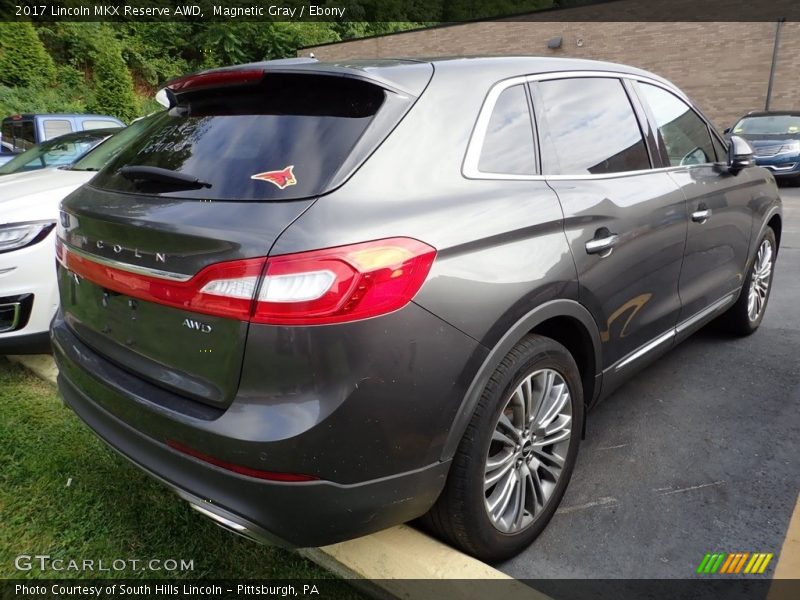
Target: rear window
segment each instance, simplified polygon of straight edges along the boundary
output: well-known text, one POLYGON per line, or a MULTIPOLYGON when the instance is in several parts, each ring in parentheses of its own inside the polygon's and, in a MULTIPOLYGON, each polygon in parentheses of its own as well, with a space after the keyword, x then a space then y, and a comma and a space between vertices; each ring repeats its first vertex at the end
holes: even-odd
POLYGON ((33 122, 29 120, 23 121, 18 121, 8 120, 3 123, 2 130, 2 137, 3 141, 11 145, 13 151, 18 152, 26 150, 34 146, 36 142, 33 122))
POLYGON ((93 181, 93 186, 116 191, 198 199, 246 200, 293 199, 321 194, 353 150, 384 102, 385 92, 373 84, 350 78, 319 75, 269 74, 257 85, 183 94, 176 107, 154 118, 142 136, 123 150, 93 181), (128 179, 118 171, 123 167, 152 167, 203 180, 205 187, 181 188, 181 184, 152 178, 128 179))

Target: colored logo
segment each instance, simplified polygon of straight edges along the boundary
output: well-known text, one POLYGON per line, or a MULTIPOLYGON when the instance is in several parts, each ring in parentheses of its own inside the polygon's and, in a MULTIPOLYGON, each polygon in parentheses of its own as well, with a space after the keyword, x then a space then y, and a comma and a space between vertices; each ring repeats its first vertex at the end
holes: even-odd
POLYGON ((695 573, 702 574, 763 574, 773 557, 773 553, 756 553, 740 552, 738 553, 706 553, 695 573))
POLYGON ((280 189, 284 189, 289 186, 294 185, 297 183, 296 179, 293 173, 293 169, 294 165, 290 165, 281 170, 269 171, 258 173, 251 176, 251 179, 267 181, 274 184, 280 189))

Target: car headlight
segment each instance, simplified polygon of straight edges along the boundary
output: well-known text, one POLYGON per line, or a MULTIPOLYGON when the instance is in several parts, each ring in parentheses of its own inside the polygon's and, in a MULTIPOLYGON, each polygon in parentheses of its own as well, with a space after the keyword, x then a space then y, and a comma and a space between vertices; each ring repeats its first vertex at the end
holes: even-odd
POLYGON ((20 223, 4 225, 0 225, 0 253, 16 250, 36 243, 45 238, 55 225, 55 221, 40 221, 42 222, 20 223))
POLYGON ((780 149, 779 153, 800 153, 800 140, 796 140, 786 144, 782 145, 780 149))

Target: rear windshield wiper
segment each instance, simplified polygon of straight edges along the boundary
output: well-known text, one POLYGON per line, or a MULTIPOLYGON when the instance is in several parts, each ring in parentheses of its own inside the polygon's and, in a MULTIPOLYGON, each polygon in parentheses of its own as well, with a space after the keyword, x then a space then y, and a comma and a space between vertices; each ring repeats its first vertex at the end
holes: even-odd
POLYGON ((138 181, 162 183, 172 187, 177 186, 181 188, 201 188, 205 187, 209 188, 213 185, 194 176, 167 169, 157 167, 137 165, 123 166, 118 173, 123 177, 134 182, 138 181))

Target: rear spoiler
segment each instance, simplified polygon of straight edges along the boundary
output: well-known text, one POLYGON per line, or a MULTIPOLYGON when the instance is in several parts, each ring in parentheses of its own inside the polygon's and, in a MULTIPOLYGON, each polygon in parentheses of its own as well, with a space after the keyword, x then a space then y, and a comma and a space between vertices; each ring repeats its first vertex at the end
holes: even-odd
POLYGON ((189 91, 243 85, 250 85, 256 83, 268 73, 327 75, 359 79, 397 93, 417 98, 428 84, 434 68, 428 63, 410 60, 394 63, 396 68, 388 67, 371 69, 330 63, 320 63, 314 58, 302 57, 291 59, 286 59, 253 63, 198 72, 174 79, 166 83, 156 94, 156 100, 165 107, 170 108, 176 105, 178 96, 189 91), (398 65, 405 65, 408 69, 397 69, 398 65))

